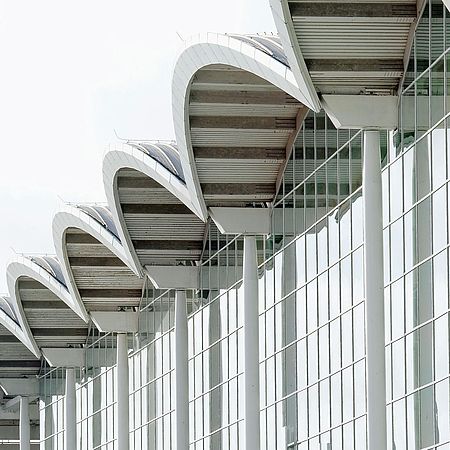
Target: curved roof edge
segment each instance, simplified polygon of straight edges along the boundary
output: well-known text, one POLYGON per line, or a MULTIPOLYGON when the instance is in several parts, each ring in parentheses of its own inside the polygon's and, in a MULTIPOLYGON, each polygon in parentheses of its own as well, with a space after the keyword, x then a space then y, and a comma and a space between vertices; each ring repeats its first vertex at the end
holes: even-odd
POLYGON ((85 307, 80 295, 73 276, 68 259, 65 244, 65 233, 68 228, 76 228, 85 232, 95 238, 113 253, 128 267, 135 273, 136 272, 127 255, 122 244, 117 237, 102 224, 91 216, 78 207, 66 204, 60 211, 56 213, 53 219, 52 226, 54 244, 57 256, 60 262, 62 271, 69 291, 73 300, 71 307, 75 313, 81 317, 87 323, 89 320, 89 315, 85 307))
POLYGON ((69 292, 64 285, 49 273, 49 272, 27 257, 18 255, 16 260, 9 264, 6 271, 7 281, 11 303, 14 309, 23 335, 23 339, 16 335, 24 344, 36 357, 40 357, 40 351, 29 326, 22 304, 18 290, 17 282, 20 277, 25 276, 34 279, 43 285, 52 292, 72 309, 73 302, 69 292))
MULTIPOLYGON (((19 322, 16 311, 17 311, 17 307, 16 310, 12 310, 12 311, 16 317, 16 321, 9 315, 4 311, 0 308, 0 325, 4 326, 8 331, 12 334, 38 357, 41 356, 35 354, 28 344, 28 337, 23 331, 19 322)), ((2 297, 0 298, 6 301, 6 297, 2 297)), ((22 319, 26 321, 25 317, 22 319)), ((11 309, 13 308, 11 305, 11 309)))
POLYGON ((14 308, 10 305, 9 297, 5 296, 0 296, 0 311, 4 312, 10 318, 14 321, 17 322, 17 318, 15 314, 14 308))
POLYGON ((189 90, 192 79, 196 72, 206 66, 216 64, 223 64, 247 71, 256 75, 274 85, 311 109, 315 109, 317 105, 310 100, 310 92, 304 86, 302 90, 297 85, 296 78, 291 70, 277 59, 249 44, 230 35, 208 33, 186 41, 186 47, 179 57, 174 70, 172 86, 172 105, 175 133, 188 189, 194 196, 202 213, 202 219, 206 220, 208 215, 202 192, 196 171, 190 136, 188 111, 189 101, 189 90))
POLYGON ((291 68, 300 90, 306 94, 309 100, 309 107, 316 112, 321 111, 321 103, 318 96, 305 62, 295 34, 295 32, 290 14, 287 0, 269 0, 272 13, 276 27, 291 68))
POLYGON ((103 161, 103 178, 104 188, 110 209, 118 230, 119 236, 123 244, 124 251, 133 267, 133 271, 142 277, 144 273, 128 232, 126 224, 120 207, 117 186, 117 173, 122 169, 130 169, 138 171, 152 179, 158 183, 182 202, 196 215, 203 220, 202 213, 198 206, 198 202, 194 202, 186 186, 179 178, 157 161, 134 146, 124 145, 109 150, 105 155, 103 161))

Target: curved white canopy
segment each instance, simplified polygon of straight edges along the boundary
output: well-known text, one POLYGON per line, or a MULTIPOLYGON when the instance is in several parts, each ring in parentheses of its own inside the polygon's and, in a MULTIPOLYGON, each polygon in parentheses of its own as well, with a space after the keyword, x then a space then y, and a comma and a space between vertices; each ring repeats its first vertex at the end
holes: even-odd
POLYGON ((176 175, 158 161, 150 156, 136 145, 122 145, 108 151, 104 157, 103 166, 103 181, 107 199, 111 209, 124 250, 135 272, 142 274, 142 265, 132 241, 127 225, 125 221, 119 196, 118 175, 120 171, 128 170, 135 171, 154 181, 184 205, 196 216, 201 217, 201 212, 198 208, 198 203, 194 202, 186 186, 179 176, 176 175))
POLYGON ((85 322, 89 322, 89 316, 74 278, 67 252, 66 234, 69 229, 77 229, 89 235, 102 244, 136 274, 134 268, 126 254, 125 250, 118 238, 108 229, 101 223, 82 209, 72 205, 66 205, 63 210, 57 213, 54 217, 52 226, 54 243, 57 256, 60 261, 63 274, 66 280, 67 286, 73 300, 71 307, 85 322))
POLYGON ((298 88, 293 72, 278 59, 270 55, 258 47, 234 36, 209 33, 186 42, 186 47, 179 57, 174 70, 172 100, 174 126, 187 187, 192 194, 196 208, 201 211, 203 220, 207 219, 207 211, 196 169, 190 129, 189 105, 191 86, 195 76, 203 67, 220 65, 232 67, 254 75, 274 86, 308 108, 317 109, 317 104, 311 100, 310 92, 298 88))
POLYGON ((48 289, 72 309, 73 302, 70 293, 63 284, 42 267, 29 258, 22 256, 17 256, 17 259, 9 264, 7 268, 7 280, 11 304, 14 309, 21 331, 15 330, 8 327, 6 322, 2 322, 10 331, 14 333, 35 356, 40 357, 40 350, 32 333, 24 310, 18 284, 19 279, 23 277, 31 278, 41 284, 48 289))

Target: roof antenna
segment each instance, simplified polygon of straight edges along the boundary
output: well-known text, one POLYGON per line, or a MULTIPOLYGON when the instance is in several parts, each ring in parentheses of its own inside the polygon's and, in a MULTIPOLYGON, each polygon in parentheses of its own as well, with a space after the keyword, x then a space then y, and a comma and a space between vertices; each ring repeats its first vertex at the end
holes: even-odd
POLYGON ((177 30, 176 33, 178 37, 179 37, 182 42, 185 42, 185 40, 177 30))

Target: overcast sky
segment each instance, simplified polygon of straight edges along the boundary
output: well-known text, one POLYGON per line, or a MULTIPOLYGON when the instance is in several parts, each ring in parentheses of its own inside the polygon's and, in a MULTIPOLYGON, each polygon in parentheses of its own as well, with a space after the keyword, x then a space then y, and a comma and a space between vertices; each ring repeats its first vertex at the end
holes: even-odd
POLYGON ((101 167, 102 157, 109 143, 116 142, 114 130, 123 138, 170 139, 174 137, 171 112, 171 84, 172 72, 183 38, 205 31, 230 32, 250 32, 275 31, 268 0, 173 0, 169 1, 143 0, 80 0, 73 2, 58 0, 2 0, 0 4, 0 287, 0 293, 7 293, 5 269, 15 250, 19 253, 54 253, 51 232, 52 218, 61 201, 104 201, 101 167))

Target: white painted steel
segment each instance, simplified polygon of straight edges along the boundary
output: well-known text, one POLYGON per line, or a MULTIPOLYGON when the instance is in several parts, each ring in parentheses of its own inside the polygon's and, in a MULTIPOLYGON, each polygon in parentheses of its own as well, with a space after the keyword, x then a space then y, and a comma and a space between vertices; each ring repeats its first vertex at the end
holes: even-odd
POLYGON ((243 272, 244 312, 244 366, 245 424, 245 449, 260 450, 260 401, 259 358, 259 329, 258 296, 257 257, 256 237, 247 235, 244 239, 243 272))
POLYGON ((125 333, 129 332, 134 333, 138 331, 139 313, 132 311, 91 311, 91 319, 99 331, 106 333, 110 332, 125 333))
POLYGON ((117 367, 116 388, 117 410, 117 450, 129 450, 129 378, 128 355, 128 338, 126 333, 117 333, 117 367))
MULTIPOLYGON (((24 333, 20 325, 7 314, 2 310, 0 310, 0 324, 16 337, 22 343, 29 349, 31 350, 29 346, 24 343, 28 341, 29 337, 24 333)), ((14 356, 16 356, 16 352, 14 352, 14 356)), ((20 321, 19 317, 16 319, 20 321)))
POLYGON ((19 433, 19 450, 30 450, 30 426, 29 405, 29 401, 27 397, 20 397, 20 410, 19 433))
POLYGON ((387 447, 386 422, 385 340, 383 274, 383 245, 382 222, 382 186, 380 152, 380 133, 376 131, 364 131, 363 187, 364 215, 364 264, 366 309, 366 353, 368 450, 378 450, 387 447))
POLYGON ((77 426, 76 421, 76 395, 75 368, 66 368, 65 393, 65 450, 76 450, 77 448, 76 430, 77 426))
POLYGON ((165 189, 187 206, 193 213, 202 219, 202 212, 196 207, 197 203, 192 200, 191 196, 183 182, 169 171, 161 164, 143 152, 135 148, 128 145, 122 145, 115 148, 111 148, 106 154, 103 160, 103 179, 104 187, 109 206, 126 255, 129 262, 132 266, 134 272, 143 275, 141 264, 130 237, 130 234, 121 209, 117 183, 117 174, 120 170, 127 169, 131 169, 139 172, 147 176, 160 184, 162 189, 165 189))
POLYGON ((176 450, 189 450, 189 394, 188 390, 189 386, 188 377, 188 331, 187 310, 186 291, 177 289, 175 299, 175 376, 176 380, 175 393, 176 434, 176 450))
POLYGON ((308 70, 298 42, 287 0, 270 0, 270 5, 275 24, 287 58, 298 85, 301 90, 307 94, 310 100, 311 106, 314 111, 319 112, 321 108, 320 101, 308 70))
POLYGON ((102 244, 115 255, 132 271, 136 273, 135 268, 130 262, 120 241, 108 230, 93 218, 80 209, 70 205, 65 205, 53 218, 52 226, 53 238, 56 252, 71 298, 72 304, 68 305, 82 318, 88 323, 89 317, 79 292, 79 287, 75 282, 73 271, 70 266, 65 239, 65 233, 70 228, 76 228, 92 236, 102 244))
MULTIPOLYGON (((435 406, 432 391, 424 389, 414 405, 415 411, 413 421, 415 421, 415 430, 421 430, 417 435, 416 442, 417 448, 431 447, 434 442, 434 423, 433 419, 435 406)), ((417 340, 416 349, 414 354, 415 382, 417 386, 423 386, 433 379, 433 331, 431 327, 422 327, 417 340)), ((429 138, 422 138, 416 145, 414 156, 414 172, 417 183, 417 198, 421 199, 428 195, 432 188, 431 175, 432 145, 429 138)), ((426 260, 432 253, 432 221, 431 202, 423 201, 417 209, 416 216, 416 228, 415 233, 417 237, 416 258, 417 262, 426 260)), ((423 265, 420 272, 420 278, 417 289, 415 310, 417 315, 416 323, 421 324, 426 323, 433 315, 433 301, 431 288, 433 284, 431 267, 423 265)))
POLYGON ((63 284, 62 284, 48 272, 40 266, 28 258, 18 255, 15 260, 9 264, 6 271, 8 288, 12 305, 16 313, 22 333, 16 335, 35 356, 40 357, 40 350, 33 336, 23 308, 18 287, 18 280, 22 277, 28 277, 40 283, 52 292, 72 309, 76 313, 82 317, 82 312, 73 301, 69 292, 63 284))
MULTIPOLYGON (((317 105, 312 104, 309 93, 304 89, 299 89, 293 73, 289 68, 271 56, 247 43, 227 35, 208 33, 193 38, 185 42, 185 49, 181 54, 176 64, 172 86, 172 106, 175 131, 187 188, 192 194, 193 201, 197 209, 201 211, 201 217, 205 220, 207 216, 207 210, 198 176, 192 147, 189 117, 189 102, 191 83, 196 73, 201 69, 207 66, 219 64, 240 69, 258 76, 312 109, 317 109, 317 105)), ((229 132, 226 137, 232 137, 229 132)), ((267 139, 263 140, 267 146, 267 139)), ((272 136, 278 138, 272 132, 272 136)), ((256 132, 256 137, 260 136, 256 132)))
POLYGON ((249 234, 269 234, 271 230, 271 218, 272 210, 268 208, 250 208, 228 207, 213 207, 209 209, 211 217, 222 234, 238 234, 242 233, 249 234))

